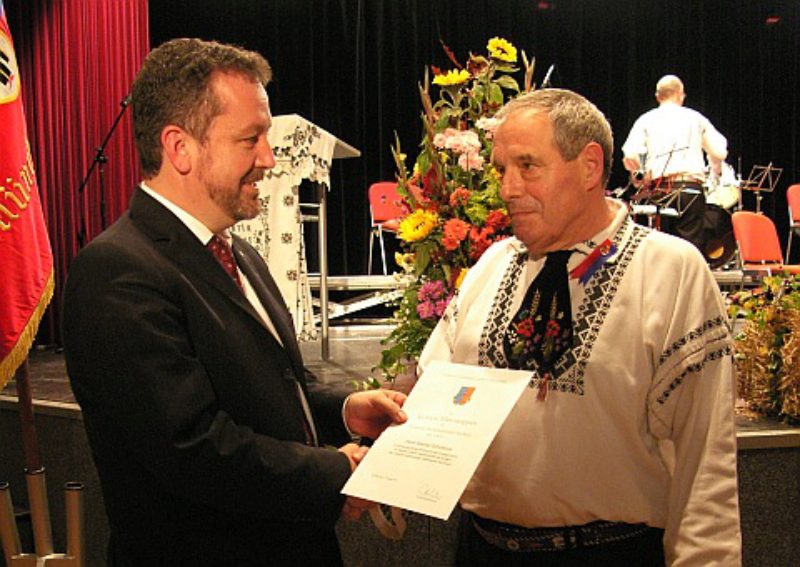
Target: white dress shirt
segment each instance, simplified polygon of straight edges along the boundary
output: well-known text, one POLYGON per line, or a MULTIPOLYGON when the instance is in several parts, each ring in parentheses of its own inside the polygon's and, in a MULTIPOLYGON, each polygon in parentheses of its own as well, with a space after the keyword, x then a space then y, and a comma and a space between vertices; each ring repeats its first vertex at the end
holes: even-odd
MULTIPOLYGON (((203 246, 207 246, 214 233, 195 217, 174 203, 153 190, 141 181, 140 186, 144 192, 159 202, 177 217, 196 236, 203 246)), ((237 271, 246 297, 272 334, 281 345, 283 344, 268 314, 258 298, 246 275, 236 266, 237 271)), ((219 234, 228 244, 232 245, 232 238, 230 232, 226 230, 219 234)))

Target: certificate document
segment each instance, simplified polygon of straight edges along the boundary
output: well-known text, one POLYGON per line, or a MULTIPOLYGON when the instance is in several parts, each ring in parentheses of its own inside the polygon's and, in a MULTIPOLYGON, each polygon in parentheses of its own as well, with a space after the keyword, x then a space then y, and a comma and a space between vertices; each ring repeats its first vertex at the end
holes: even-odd
POLYGON ((390 426, 382 433, 342 489, 344 494, 402 508, 441 519, 448 518, 493 439, 531 379, 531 371, 498 369, 436 361, 430 365, 414 387, 403 407, 409 418, 404 424, 390 426))

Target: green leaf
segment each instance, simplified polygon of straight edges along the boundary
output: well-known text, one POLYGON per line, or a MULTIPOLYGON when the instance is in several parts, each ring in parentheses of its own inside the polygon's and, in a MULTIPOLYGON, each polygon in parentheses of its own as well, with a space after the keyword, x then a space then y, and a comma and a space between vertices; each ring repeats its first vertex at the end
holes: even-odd
POLYGON ((486 95, 486 90, 482 84, 478 84, 473 87, 472 91, 471 104, 473 103, 479 106, 484 100, 486 95))
POLYGON ((517 81, 513 77, 506 75, 501 76, 494 81, 495 84, 497 84, 506 89, 512 90, 515 92, 519 92, 519 87, 517 81))
POLYGON ((508 73, 515 73, 520 69, 511 63, 498 63, 496 66, 496 70, 501 72, 508 73))
POLYGON ((466 209, 466 213, 472 224, 483 225, 485 222, 489 212, 487 208, 482 204, 477 202, 475 203, 470 203, 466 209))
POLYGON ((498 105, 503 105, 504 99, 501 87, 497 83, 492 83, 489 88, 489 102, 498 105))
POLYGON ((419 173, 424 176, 427 172, 430 167, 430 162, 429 155, 426 151, 419 154, 416 163, 416 168, 419 173))
POLYGON ((415 275, 419 277, 424 273, 427 268, 430 261, 430 252, 428 246, 419 246, 416 251, 416 258, 415 275))

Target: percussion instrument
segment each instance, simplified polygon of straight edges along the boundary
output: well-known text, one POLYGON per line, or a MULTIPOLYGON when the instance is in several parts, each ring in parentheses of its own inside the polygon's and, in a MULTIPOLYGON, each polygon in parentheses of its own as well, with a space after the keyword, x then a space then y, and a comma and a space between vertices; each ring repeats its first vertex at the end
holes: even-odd
POLYGON ((738 179, 732 166, 727 163, 723 163, 721 175, 717 178, 711 175, 707 179, 705 186, 707 203, 718 206, 724 209, 729 210, 739 204, 741 193, 741 180, 738 179))
POLYGON ((736 245, 730 213, 722 207, 707 203, 704 218, 704 231, 705 241, 701 251, 712 269, 721 268, 734 259, 736 252, 736 245))

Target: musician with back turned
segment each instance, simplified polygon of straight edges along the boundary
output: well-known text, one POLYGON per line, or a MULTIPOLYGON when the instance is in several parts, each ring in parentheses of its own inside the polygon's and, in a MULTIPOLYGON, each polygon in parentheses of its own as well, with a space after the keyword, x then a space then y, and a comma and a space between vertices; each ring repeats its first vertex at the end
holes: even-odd
POLYGON ((665 229, 693 243, 702 251, 705 242, 704 229, 705 197, 703 191, 706 167, 704 152, 707 158, 711 176, 718 178, 721 173, 721 166, 727 155, 727 141, 704 115, 683 105, 686 96, 682 82, 676 75, 666 75, 657 82, 655 96, 659 106, 645 113, 636 120, 622 148, 624 167, 633 174, 642 172, 647 184, 675 195, 668 203, 677 210, 679 216, 674 222, 664 224, 665 229))

